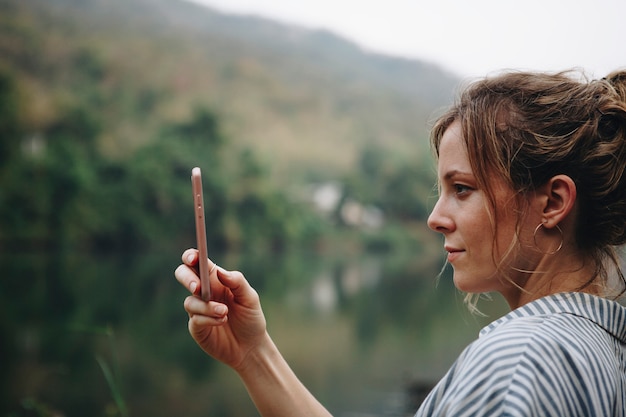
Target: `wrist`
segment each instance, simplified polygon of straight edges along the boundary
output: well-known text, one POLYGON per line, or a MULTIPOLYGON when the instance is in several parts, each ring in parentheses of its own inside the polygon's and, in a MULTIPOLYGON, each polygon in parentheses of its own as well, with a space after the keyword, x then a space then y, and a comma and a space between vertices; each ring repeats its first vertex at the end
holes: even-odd
POLYGON ((276 363, 277 359, 282 360, 282 357, 276 346, 267 331, 266 331, 257 345, 248 351, 238 366, 235 366, 234 369, 243 380, 247 377, 257 378, 266 370, 276 363))

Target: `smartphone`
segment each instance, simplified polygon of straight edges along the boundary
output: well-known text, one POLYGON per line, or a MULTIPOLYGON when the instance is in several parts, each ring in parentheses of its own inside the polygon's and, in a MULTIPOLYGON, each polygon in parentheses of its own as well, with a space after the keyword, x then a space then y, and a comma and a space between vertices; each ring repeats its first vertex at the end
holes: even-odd
POLYGON ((197 248, 199 252, 198 266, 201 283, 201 298, 205 301, 209 301, 211 297, 210 290, 209 271, 208 252, 206 234, 205 215, 202 185, 201 170, 198 166, 192 169, 191 175, 194 207, 194 212, 196 232, 197 248))

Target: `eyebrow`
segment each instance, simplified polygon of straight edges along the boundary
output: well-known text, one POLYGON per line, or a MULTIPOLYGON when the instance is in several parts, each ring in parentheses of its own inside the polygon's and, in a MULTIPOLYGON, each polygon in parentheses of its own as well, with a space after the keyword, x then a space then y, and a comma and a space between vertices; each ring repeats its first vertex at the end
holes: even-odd
POLYGON ((449 180, 454 177, 457 176, 472 176, 472 173, 458 170, 454 169, 456 170, 452 170, 446 173, 443 178, 445 180, 449 180))

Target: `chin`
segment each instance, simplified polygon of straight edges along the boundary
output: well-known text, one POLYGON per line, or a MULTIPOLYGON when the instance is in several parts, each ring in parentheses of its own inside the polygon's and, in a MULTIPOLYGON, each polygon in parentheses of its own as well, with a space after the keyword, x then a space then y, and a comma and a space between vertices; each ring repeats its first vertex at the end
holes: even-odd
POLYGON ((462 277, 458 277, 455 273, 453 280, 454 286, 459 290, 465 292, 474 292, 470 290, 474 287, 467 280, 462 277))
POLYGON ((455 273, 453 277, 453 282, 456 288, 460 291, 467 293, 481 293, 493 291, 494 289, 492 285, 486 285, 491 283, 487 278, 471 277, 460 274, 455 273))

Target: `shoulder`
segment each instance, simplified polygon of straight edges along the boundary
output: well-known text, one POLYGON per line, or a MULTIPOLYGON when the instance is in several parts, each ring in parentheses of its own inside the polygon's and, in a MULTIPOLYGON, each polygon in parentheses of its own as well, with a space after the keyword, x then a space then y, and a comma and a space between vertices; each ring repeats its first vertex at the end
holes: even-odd
POLYGON ((601 327, 583 317, 567 313, 550 313, 548 314, 514 318, 483 335, 468 347, 468 354, 483 356, 487 354, 493 359, 508 352, 512 352, 521 354, 534 352, 539 353, 548 353, 555 350, 559 352, 565 351, 582 354, 595 354, 596 350, 612 339, 601 327))
POLYGON ((536 389, 540 388, 540 383, 559 383, 559 387, 565 385, 561 381, 578 381, 596 377, 598 373, 607 373, 616 368, 618 359, 615 355, 614 340, 600 327, 583 317, 565 313, 551 313, 546 315, 522 317, 511 320, 477 340, 467 348, 462 357, 462 371, 476 377, 480 372, 487 375, 494 374, 506 375, 513 382, 534 381, 531 385, 536 389))
MULTIPOLYGON (((507 346, 516 352, 509 375, 509 384, 504 396, 503 406, 508 410, 522 411, 535 415, 611 415, 611 404, 623 388, 623 378, 616 378, 617 374, 623 366, 616 355, 614 341, 605 330, 586 318, 568 313, 555 313, 544 316, 529 317, 513 320, 484 341, 488 343, 490 338, 494 345, 507 346), (516 333, 517 338, 509 337, 516 333)), ((503 361, 497 352, 493 357, 492 367, 498 368, 498 363, 503 361)))
POLYGON ((544 354, 564 354, 583 359, 600 356, 605 360, 615 360, 616 346, 626 342, 626 309, 618 303, 585 294, 557 294, 537 300, 508 314, 483 329, 478 340, 468 347, 468 357, 489 355, 493 360, 512 353, 525 354, 531 353, 544 354))
MULTIPOLYGON (((615 397, 620 389, 615 377, 616 367, 614 350, 603 329, 583 317, 571 314, 550 312, 550 313, 510 318, 491 329, 466 348, 439 386, 438 403, 445 404, 446 412, 455 415, 500 415, 509 413, 513 415, 579 415, 607 407, 607 398, 615 397)), ((593 415, 612 415, 601 412, 593 415)))
MULTIPOLYGON (((540 352, 544 350, 562 350, 561 344, 565 344, 567 349, 567 329, 580 332, 575 322, 581 321, 577 318, 562 317, 558 314, 532 316, 513 318, 484 334, 465 349, 459 358, 459 364, 466 372, 477 367, 484 369, 497 367, 504 363, 515 365, 526 355, 540 352)), ((584 339, 590 337, 585 334, 584 339)))
POLYGON ((618 340, 601 326, 587 317, 569 312, 550 312, 550 313, 514 318, 504 323, 481 337, 468 347, 466 355, 468 362, 492 363, 496 367, 499 362, 512 361, 516 364, 529 366, 533 364, 543 371, 554 368, 556 372, 562 373, 574 368, 591 372, 604 368, 618 366, 619 358, 615 353, 618 340))

